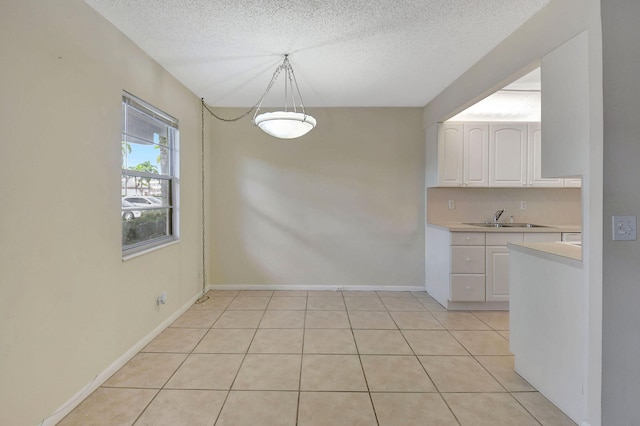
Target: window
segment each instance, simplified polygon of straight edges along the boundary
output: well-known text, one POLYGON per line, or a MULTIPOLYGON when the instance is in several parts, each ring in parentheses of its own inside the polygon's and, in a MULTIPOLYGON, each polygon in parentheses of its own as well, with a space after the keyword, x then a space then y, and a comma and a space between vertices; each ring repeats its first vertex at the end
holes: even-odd
POLYGON ((125 92, 122 99, 122 174, 121 178, 122 214, 122 247, 123 255, 129 255, 173 241, 178 239, 178 192, 179 186, 178 163, 178 121, 174 118, 133 96, 125 92))

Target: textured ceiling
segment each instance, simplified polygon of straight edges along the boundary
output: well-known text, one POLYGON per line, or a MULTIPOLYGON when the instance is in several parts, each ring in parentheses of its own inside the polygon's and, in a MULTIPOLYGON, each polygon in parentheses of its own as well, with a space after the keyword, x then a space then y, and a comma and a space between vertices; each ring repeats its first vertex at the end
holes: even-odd
MULTIPOLYGON (((199 97, 214 106, 245 107, 255 104, 263 93, 276 67, 282 62, 283 54, 288 52, 306 106, 423 106, 551 0, 189 0, 85 0, 199 97)), ((281 103, 282 95, 276 86, 263 105, 272 107, 281 103)))

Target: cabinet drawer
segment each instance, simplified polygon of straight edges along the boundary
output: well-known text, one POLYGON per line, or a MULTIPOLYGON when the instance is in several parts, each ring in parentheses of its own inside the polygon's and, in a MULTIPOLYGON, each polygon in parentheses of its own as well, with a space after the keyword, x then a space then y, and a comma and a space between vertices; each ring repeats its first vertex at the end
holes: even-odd
POLYGON ((451 273, 477 273, 484 274, 485 270, 485 246, 451 246, 451 273))
POLYGON ((450 274, 450 301, 467 302, 481 302, 485 301, 485 278, 484 274, 450 274))
POLYGON ((561 233, 524 233, 524 242, 556 242, 561 241, 562 236, 561 233))
POLYGON ((485 245, 485 233, 481 232, 451 232, 451 245, 462 245, 466 246, 485 245))
POLYGON ((523 242, 523 233, 516 232, 518 233, 487 233, 486 240, 486 246, 505 246, 509 243, 519 243, 523 242))

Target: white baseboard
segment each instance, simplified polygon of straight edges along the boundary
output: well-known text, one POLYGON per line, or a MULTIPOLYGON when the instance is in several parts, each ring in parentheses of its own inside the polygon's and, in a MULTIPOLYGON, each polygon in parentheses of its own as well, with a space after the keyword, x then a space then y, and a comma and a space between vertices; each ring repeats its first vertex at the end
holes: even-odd
POLYGON ((60 407, 50 416, 43 420, 38 426, 53 426, 57 423, 75 408, 89 395, 99 387, 138 353, 142 349, 163 331, 188 309, 201 297, 201 293, 199 293, 184 305, 128 350, 105 370, 98 374, 95 378, 60 407))
POLYGON ((207 290, 284 290, 323 291, 406 291, 421 292, 426 291, 425 286, 392 286, 348 285, 343 286, 337 285, 249 285, 227 284, 208 285, 207 290))

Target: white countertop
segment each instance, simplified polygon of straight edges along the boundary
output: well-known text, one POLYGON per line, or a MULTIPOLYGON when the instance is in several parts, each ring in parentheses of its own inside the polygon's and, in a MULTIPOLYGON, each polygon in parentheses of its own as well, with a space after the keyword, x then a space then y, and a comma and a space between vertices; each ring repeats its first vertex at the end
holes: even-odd
POLYGON ((581 232, 581 226, 577 225, 550 225, 546 224, 542 227, 534 227, 530 228, 524 227, 485 227, 456 222, 449 223, 445 222, 429 222, 428 224, 444 228, 452 232, 463 232, 510 233, 546 233, 555 232, 559 233, 566 232, 581 232))
POLYGON ((582 261, 582 248, 580 246, 558 242, 555 243, 551 242, 540 242, 536 243, 510 243, 508 247, 523 248, 528 250, 532 254, 536 254, 536 252, 559 256, 577 261, 582 261))
MULTIPOLYGON (((523 227, 486 227, 470 225, 458 222, 452 223, 441 222, 443 223, 427 223, 430 225, 440 227, 453 232, 472 232, 495 233, 552 233, 575 232, 581 232, 581 227, 577 225, 548 225, 546 224, 542 227, 535 227, 531 228, 523 227)), ((561 256, 558 260, 563 259, 570 263, 577 262, 574 266, 578 266, 582 260, 582 250, 581 246, 572 245, 559 242, 525 242, 521 243, 511 243, 510 246, 514 246, 534 255, 555 256, 561 256)))

